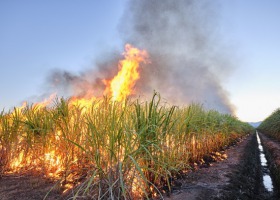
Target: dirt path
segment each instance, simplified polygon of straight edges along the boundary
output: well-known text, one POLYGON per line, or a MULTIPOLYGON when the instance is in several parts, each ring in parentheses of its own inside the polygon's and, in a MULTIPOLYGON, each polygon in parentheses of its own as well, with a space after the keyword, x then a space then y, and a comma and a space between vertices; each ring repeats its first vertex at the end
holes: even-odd
MULTIPOLYGON (((26 175, 25 176, 15 175, 6 175, 1 177, 0 178, 0 200, 42 200, 55 184, 55 183, 49 181, 49 180, 39 177, 30 176, 26 175)), ((58 192, 54 190, 49 194, 47 199, 51 199, 53 200, 60 199, 60 196, 58 192)))
MULTIPOLYGON (((260 167, 260 163, 256 137, 255 135, 250 135, 221 153, 227 154, 227 158, 221 161, 211 163, 210 168, 206 165, 201 165, 199 169, 188 173, 179 179, 175 180, 175 185, 171 194, 169 197, 165 196, 165 199, 170 200, 187 200, 221 199, 234 200, 239 199, 243 200, 248 199, 277 199, 274 194, 267 193, 262 184, 262 174, 260 167)), ((43 199, 46 194, 52 187, 55 183, 49 181, 38 177, 26 176, 7 175, 0 178, 0 200, 38 200, 43 199)), ((49 194, 48 199, 53 200, 64 199, 60 196, 58 191, 54 191, 49 194)))
POLYGON ((214 163, 210 168, 201 168, 195 171, 189 173, 183 178, 177 181, 181 183, 180 187, 175 188, 170 197, 164 199, 173 200, 206 200, 216 199, 227 200, 238 200, 236 199, 244 200, 255 199, 253 200, 277 199, 276 194, 266 191, 262 183, 262 174, 259 156, 259 152, 257 144, 256 135, 253 134, 239 142, 225 151, 228 157, 227 159, 214 163))
POLYGON ((243 153, 247 144, 252 138, 252 136, 249 136, 228 149, 225 152, 228 158, 222 161, 214 163, 211 167, 207 168, 201 168, 195 171, 189 173, 182 179, 177 181, 181 182, 182 186, 174 190, 172 194, 168 199, 181 200, 186 199, 190 200, 195 199, 209 199, 210 197, 221 198, 222 196, 222 191, 225 185, 229 185, 230 181, 230 176, 236 169, 241 161, 243 153))

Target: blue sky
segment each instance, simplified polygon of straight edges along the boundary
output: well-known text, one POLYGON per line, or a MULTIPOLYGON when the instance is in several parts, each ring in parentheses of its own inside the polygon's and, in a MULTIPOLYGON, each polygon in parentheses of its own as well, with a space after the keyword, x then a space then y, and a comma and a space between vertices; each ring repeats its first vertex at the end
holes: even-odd
POLYGON ((241 120, 255 121, 262 120, 273 112, 275 109, 280 107, 280 83, 279 79, 280 71, 280 19, 280 1, 274 0, 265 1, 257 0, 256 1, 250 0, 245 1, 238 0, 223 2, 222 24, 224 34, 237 54, 236 69, 230 78, 230 80, 226 87, 230 93, 231 100, 237 109, 237 115, 241 120))
MULTIPOLYGON (((118 25, 123 13, 126 1, 116 0, 97 1, 55 0, 42 1, 28 0, 13 0, 9 1, 0 1, 0 65, 1 69, 0 86, 0 109, 8 109, 14 106, 18 106, 23 101, 41 93, 47 74, 54 69, 61 69, 76 72, 92 67, 93 60, 109 49, 123 49, 119 36, 118 25)), ((220 28, 220 34, 236 60, 235 67, 224 86, 228 92, 232 103, 236 106, 236 116, 245 121, 257 121, 262 120, 274 110, 280 106, 280 83, 279 79, 280 71, 280 1, 276 0, 263 1, 259 0, 233 0, 231 1, 220 1, 221 12, 219 16, 220 28)))
POLYGON ((99 54, 109 48, 117 48, 118 44, 118 34, 117 27, 119 19, 123 11, 124 3, 120 1, 93 1, 82 1, 85 3, 80 3, 80 1, 53 0, 47 1, 35 1, 31 0, 21 1, 0 1, 0 46, 1 86, 0 90, 1 96, 1 102, 0 109, 13 107, 19 104, 24 100, 34 95, 38 95, 41 91, 47 75, 52 69, 62 69, 74 72, 78 72, 84 68, 89 68, 93 59, 99 54))

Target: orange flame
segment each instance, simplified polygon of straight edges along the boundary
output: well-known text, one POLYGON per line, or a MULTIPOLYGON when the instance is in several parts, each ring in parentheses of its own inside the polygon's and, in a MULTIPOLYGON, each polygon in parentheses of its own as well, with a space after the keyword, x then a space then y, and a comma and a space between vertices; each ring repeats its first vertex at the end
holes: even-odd
POLYGON ((56 96, 56 93, 52 93, 54 94, 51 94, 48 98, 43 100, 42 102, 36 103, 35 102, 34 107, 36 107, 40 109, 41 109, 47 106, 52 103, 56 96))
MULTIPOLYGON (((103 81, 106 87, 103 93, 104 95, 108 95, 112 97, 114 101, 121 101, 125 100, 128 96, 132 94, 136 83, 140 78, 139 69, 140 64, 148 62, 148 53, 144 50, 140 50, 136 48, 129 44, 125 45, 124 59, 119 61, 118 68, 119 66, 119 71, 117 75, 110 80, 105 78, 103 81)), ((42 166, 43 164, 46 171, 48 177, 55 178, 59 177, 59 175, 63 170, 62 156, 60 151, 54 147, 56 146, 44 149, 41 149, 40 156, 36 156, 39 158, 34 160, 34 155, 30 154, 25 154, 25 150, 23 138, 21 136, 18 142, 17 150, 12 156, 9 167, 10 167, 10 172, 16 172, 25 167, 31 164, 35 169, 42 170, 41 164, 42 166)), ((98 97, 87 95, 83 97, 78 97, 74 96, 69 99, 69 105, 75 107, 77 106, 83 109, 83 112, 89 108, 94 104, 92 103, 98 99, 98 97)), ((36 103, 32 105, 32 108, 36 108, 36 110, 40 110, 49 106, 54 100, 56 96, 56 92, 48 98, 41 102, 36 103)), ((24 109, 29 107, 25 101, 21 107, 15 108, 15 112, 21 113, 24 109)), ((62 136, 61 132, 56 132, 53 140, 54 144, 59 141, 62 136)), ((134 183, 136 191, 137 183, 134 183)), ((70 188, 66 184, 65 188, 70 188)))
POLYGON ((119 101, 123 101, 127 96, 131 95, 136 82, 140 77, 138 70, 139 68, 139 64, 142 62, 147 62, 148 58, 148 53, 144 50, 140 50, 136 48, 129 44, 125 44, 125 51, 123 55, 124 55, 125 59, 119 61, 119 71, 117 75, 111 80, 104 80, 105 85, 107 86, 105 92, 104 90, 104 94, 108 94, 113 97, 113 100, 119 101))
MULTIPOLYGON (((140 78, 139 69, 140 63, 148 63, 148 55, 147 51, 138 49, 129 44, 125 45, 124 59, 119 61, 118 67, 119 71, 117 75, 111 80, 105 79, 102 80, 106 87, 102 94, 112 96, 113 100, 118 101, 123 101, 127 97, 133 93, 133 90, 137 80, 140 78)), ((73 106, 80 106, 86 108, 90 107, 93 101, 98 98, 94 96, 87 95, 82 97, 72 96, 69 103, 73 106)), ((49 96, 49 98, 45 99, 41 102, 36 103, 31 107, 35 107, 41 109, 50 105, 54 100, 56 96, 56 93, 54 93, 49 96)), ((15 109, 18 111, 22 111, 27 106, 27 102, 24 102, 22 106, 15 109)))
MULTIPOLYGON (((117 75, 111 80, 105 79, 102 80, 106 87, 102 94, 112 96, 113 100, 118 101, 123 101, 127 97, 133 93, 133 90, 137 80, 140 78, 139 69, 140 63, 148 63, 148 55, 147 51, 138 49, 129 44, 125 45, 124 59, 119 61, 118 67, 119 71, 117 75)), ((97 99, 97 97, 88 95, 81 97, 72 96, 69 103, 73 106, 80 106, 86 108, 90 107, 93 101, 97 99)), ((56 96, 56 93, 52 93, 50 97, 46 99, 41 102, 36 103, 32 106, 40 109, 46 107, 52 103, 56 96)), ((16 110, 20 111, 28 105, 25 101, 24 104, 16 110)))

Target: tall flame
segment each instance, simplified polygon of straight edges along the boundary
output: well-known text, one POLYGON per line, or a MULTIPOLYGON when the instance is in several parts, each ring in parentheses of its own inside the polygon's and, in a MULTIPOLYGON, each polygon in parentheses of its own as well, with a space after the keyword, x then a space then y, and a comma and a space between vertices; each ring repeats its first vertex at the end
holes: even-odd
MULTIPOLYGON (((125 44, 125 52, 123 53, 124 59, 120 60, 118 64, 119 71, 117 75, 111 79, 103 79, 103 83, 105 84, 105 89, 102 94, 112 97, 112 100, 117 101, 122 101, 126 99, 129 95, 133 94, 134 87, 137 81, 140 77, 139 71, 140 63, 148 63, 148 54, 146 50, 140 50, 136 48, 129 44, 125 44)), ((86 108, 90 107, 90 106, 94 100, 98 99, 98 97, 89 95, 90 91, 86 96, 72 96, 70 99, 70 105, 76 106, 80 106, 86 108)), ((54 100, 57 94, 53 93, 48 98, 36 103, 31 106, 40 109, 49 106, 54 100)), ((20 111, 27 107, 27 102, 24 102, 21 107, 16 108, 16 111, 20 111)))
MULTIPOLYGON (((140 50, 136 48, 129 44, 125 44, 125 52, 123 53, 124 59, 120 60, 118 66, 119 70, 117 75, 111 79, 104 79, 103 81, 106 87, 103 94, 112 97, 112 100, 117 101, 123 101, 127 97, 133 93, 133 90, 137 80, 140 78, 139 69, 140 63, 144 63, 148 62, 148 53, 144 50, 140 50)), ((11 172, 17 171, 21 168, 27 163, 35 165, 40 162, 24 155, 24 147, 22 150, 22 137, 19 140, 19 152, 17 152, 18 156, 14 156, 11 160, 10 164, 11 172)), ((60 155, 56 155, 55 149, 50 149, 45 151, 45 163, 49 163, 52 167, 48 168, 50 177, 55 177, 57 173, 61 171, 60 164, 61 166, 60 155)), ((82 97, 78 96, 72 96, 69 100, 69 106, 78 106, 83 109, 82 113, 89 108, 98 97, 87 95, 82 97)), ((40 102, 35 103, 30 106, 38 111, 50 105, 54 100, 56 96, 56 93, 53 93, 47 98, 40 102)), ((15 108, 12 114, 16 116, 19 113, 23 112, 24 109, 28 107, 27 102, 24 102, 21 107, 15 108)), ((59 141, 59 137, 55 137, 55 141, 59 141)))
POLYGON ((123 54, 125 58, 124 60, 119 61, 119 71, 117 75, 111 80, 104 80, 106 87, 104 94, 111 96, 112 96, 113 100, 119 101, 123 101, 125 98, 133 93, 133 89, 135 85, 137 80, 140 78, 139 71, 139 66, 141 62, 142 62, 146 63, 148 59, 148 53, 144 50, 140 50, 136 48, 129 44, 125 44, 125 51, 123 54))
MULTIPOLYGON (((62 138, 72 141, 72 139, 68 138, 71 132, 75 132, 75 130, 82 131, 82 127, 77 128, 74 123, 76 123, 71 116, 70 118, 65 118, 67 127, 59 126, 62 130, 56 130, 56 128, 52 128, 51 132, 48 136, 50 143, 54 146, 45 146, 39 147, 32 152, 26 150, 28 145, 24 137, 20 133, 15 140, 16 141, 15 150, 11 153, 11 157, 8 168, 9 172, 12 173, 31 168, 36 171, 44 171, 47 177, 59 179, 69 163, 65 161, 65 153, 59 149, 61 148, 58 144, 62 144, 62 148, 66 148, 63 143, 62 138), (73 131, 71 126, 75 127, 73 131), (65 129, 68 131, 61 132, 65 129)), ((103 79, 103 82, 106 86, 103 94, 112 97, 112 100, 117 101, 122 101, 132 94, 136 83, 140 77, 139 70, 140 64, 148 62, 148 53, 144 50, 140 50, 127 43, 125 46, 124 59, 120 60, 118 64, 119 71, 116 76, 111 79, 103 79)), ((30 131, 26 134, 34 137, 34 141, 40 141, 41 137, 45 130, 48 130, 49 123, 41 125, 41 113, 49 113, 48 107, 51 108, 50 105, 56 99, 56 93, 54 93, 46 99, 40 102, 35 103, 29 106, 26 102, 20 107, 14 109, 12 118, 21 118, 24 129, 30 131)), ((69 107, 78 107, 80 112, 76 120, 79 119, 83 115, 87 115, 87 113, 91 107, 100 98, 97 96, 86 95, 84 96, 72 96, 69 100, 69 107)), ((65 186, 65 191, 72 187, 76 183, 74 175, 67 176, 68 182, 65 186)), ((136 192, 139 184, 137 180, 133 181, 133 191, 136 192)), ((78 150, 76 150, 77 155, 71 157, 73 166, 78 159, 78 150)), ((56 120, 60 124, 61 118, 56 120)), ((85 139, 79 136, 80 141, 85 139)))

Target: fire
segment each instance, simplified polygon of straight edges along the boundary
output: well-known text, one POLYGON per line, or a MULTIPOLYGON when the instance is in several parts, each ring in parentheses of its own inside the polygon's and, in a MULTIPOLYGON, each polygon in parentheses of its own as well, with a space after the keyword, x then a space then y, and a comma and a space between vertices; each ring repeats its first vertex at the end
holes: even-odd
MULTIPOLYGON (((137 81, 140 78, 139 69, 141 63, 147 63, 149 58, 147 51, 138 49, 129 44, 125 44, 125 52, 123 53, 124 59, 120 60, 118 65, 119 71, 116 76, 111 79, 112 80, 107 79, 103 79, 103 83, 104 83, 106 87, 103 94, 112 97, 114 101, 122 101, 126 99, 129 95, 133 94, 134 87, 137 81)), ((70 98, 70 104, 73 106, 80 106, 85 108, 85 109, 89 108, 94 100, 98 99, 98 97, 87 95, 83 97, 78 97, 74 96, 70 98)), ((35 103, 32 107, 36 107, 37 109, 41 109, 50 105, 54 100, 57 94, 53 93, 47 98, 40 102, 35 103)), ((21 107, 16 108, 17 111, 21 111, 28 106, 25 101, 21 107)))
POLYGON ((49 177, 56 177, 57 174, 62 171, 61 167, 60 167, 62 163, 61 162, 61 156, 56 152, 54 151, 56 150, 51 150, 50 152, 46 153, 45 154, 45 164, 48 166, 52 166, 50 167, 54 169, 54 172, 50 172, 48 173, 49 177))
POLYGON ((56 94, 57 93, 54 93, 50 95, 49 98, 45 99, 41 102, 37 103, 34 104, 34 106, 39 108, 43 108, 47 106, 52 102, 53 102, 54 98, 55 100, 56 94))
POLYGON ((12 160, 10 165, 12 166, 10 167, 16 171, 18 168, 22 167, 21 164, 23 161, 24 156, 24 152, 22 151, 21 151, 16 159, 12 160))
MULTIPOLYGON (((41 109, 51 104, 54 100, 56 96, 56 93, 51 94, 48 98, 47 98, 40 102, 38 102, 31 106, 34 108, 41 109)), ((20 107, 16 107, 13 113, 15 114, 15 112, 22 112, 28 105, 28 104, 25 100, 20 107)))
POLYGON ((74 106, 82 108, 83 110, 84 111, 91 107, 91 106, 96 99, 97 99, 96 97, 86 98, 82 98, 72 97, 70 100, 70 105, 76 107, 74 106))
MULTIPOLYGON (((50 114, 51 105, 56 97, 56 93, 52 93, 50 97, 40 102, 35 103, 30 106, 25 102, 21 107, 15 108, 15 111, 12 113, 14 117, 22 117, 22 126, 27 128, 28 126, 29 133, 23 133, 17 136, 17 142, 15 147, 15 151, 11 156, 9 167, 9 172, 12 173, 32 169, 36 171, 44 171, 46 176, 50 178, 57 179, 64 173, 66 168, 70 168, 74 166, 79 158, 77 157, 79 148, 74 146, 72 150, 72 154, 66 154, 63 150, 68 149, 72 142, 65 142, 61 147, 62 141, 75 141, 75 134, 72 138, 67 136, 73 131, 83 131, 83 127, 76 127, 75 122, 70 116, 69 121, 65 122, 68 126, 61 125, 63 123, 60 118, 56 119, 56 123, 62 126, 56 126, 49 134, 49 142, 53 144, 53 146, 47 146, 32 148, 34 147, 28 147, 28 142, 26 138, 30 137, 35 141, 41 141, 43 137, 41 135, 48 126, 47 122, 41 128, 40 119, 40 115, 36 115, 37 113, 44 112, 50 114), (29 118, 27 119, 24 113, 29 111, 32 107, 32 112, 27 114, 29 118), (60 129, 67 130, 63 134, 60 129)), ((124 101, 129 95, 133 94, 134 88, 137 81, 140 77, 139 71, 140 63, 148 63, 148 53, 144 50, 140 50, 127 43, 125 46, 124 58, 120 60, 118 66, 119 70, 116 76, 111 79, 103 79, 103 82, 106 86, 103 92, 104 95, 108 95, 114 101, 124 101)), ((68 105, 71 107, 78 107, 81 111, 81 116, 85 115, 89 112, 92 105, 98 106, 98 100, 102 98, 93 95, 91 96, 87 94, 86 96, 72 96, 69 100, 68 105)), ((71 189, 75 183, 69 175, 68 178, 69 182, 64 185, 65 191, 71 189)), ((135 179, 133 182, 132 191, 136 193, 136 190, 139 189, 140 181, 135 179)), ((82 136, 77 137, 80 141, 85 140, 82 136)), ((54 113, 51 117, 56 115, 54 113)))
POLYGON ((135 85, 137 80, 140 78, 139 71, 139 66, 141 62, 147 62, 148 58, 148 53, 144 50, 140 50, 136 48, 129 44, 126 44, 125 48, 126 52, 122 55, 126 58, 120 61, 119 62, 119 71, 117 75, 111 80, 104 80, 105 85, 107 86, 105 91, 104 92, 105 94, 109 94, 113 99, 114 100, 118 101, 122 101, 133 92, 133 89, 135 85))

